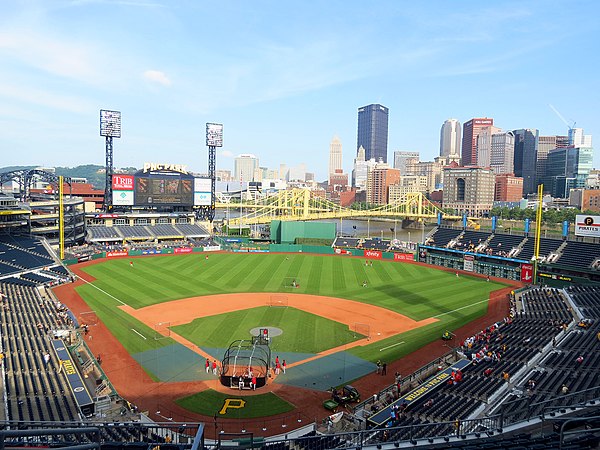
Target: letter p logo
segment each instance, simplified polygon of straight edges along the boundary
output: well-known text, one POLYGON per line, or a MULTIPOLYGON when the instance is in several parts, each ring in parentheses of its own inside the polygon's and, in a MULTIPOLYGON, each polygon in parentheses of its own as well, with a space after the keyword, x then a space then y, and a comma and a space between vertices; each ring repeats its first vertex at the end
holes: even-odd
POLYGON ((237 399, 227 398, 224 402, 223 406, 219 412, 220 415, 224 415, 227 413, 227 409, 231 408, 232 409, 239 409, 244 407, 246 403, 245 401, 241 399, 237 399))

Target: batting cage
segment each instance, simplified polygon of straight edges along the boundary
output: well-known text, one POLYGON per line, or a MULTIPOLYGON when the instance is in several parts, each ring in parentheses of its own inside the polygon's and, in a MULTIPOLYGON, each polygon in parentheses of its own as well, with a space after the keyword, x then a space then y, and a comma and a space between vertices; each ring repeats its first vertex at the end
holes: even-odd
POLYGON ((268 334, 263 334, 262 329, 260 335, 255 337, 251 340, 239 340, 232 342, 226 351, 222 362, 220 380, 223 386, 239 389, 252 389, 259 388, 266 385, 269 374, 269 363, 271 356, 270 348, 268 344, 268 334), (251 382, 256 378, 256 386, 251 382))

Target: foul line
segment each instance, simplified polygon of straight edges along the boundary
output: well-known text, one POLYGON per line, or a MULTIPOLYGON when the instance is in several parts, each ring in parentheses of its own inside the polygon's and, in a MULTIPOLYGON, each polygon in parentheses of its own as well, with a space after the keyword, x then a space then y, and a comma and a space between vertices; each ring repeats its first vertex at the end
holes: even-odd
POLYGON ((488 299, 477 302, 455 309, 450 311, 433 316, 431 317, 436 318, 438 318, 445 315, 454 313, 463 309, 469 308, 476 305, 487 302, 489 300, 488 299))
POLYGON ((131 329, 132 331, 137 334, 145 340, 147 340, 147 338, 136 330, 132 328, 131 329))
POLYGON ((405 343, 404 341, 400 341, 400 342, 384 347, 378 350, 380 351, 380 352, 387 349, 391 348, 395 346, 400 345, 405 343))
POLYGON ((79 276, 76 276, 80 279, 86 283, 90 285, 101 292, 115 300, 120 303, 124 306, 130 306, 128 305, 112 295, 105 291, 100 288, 92 283, 79 276))

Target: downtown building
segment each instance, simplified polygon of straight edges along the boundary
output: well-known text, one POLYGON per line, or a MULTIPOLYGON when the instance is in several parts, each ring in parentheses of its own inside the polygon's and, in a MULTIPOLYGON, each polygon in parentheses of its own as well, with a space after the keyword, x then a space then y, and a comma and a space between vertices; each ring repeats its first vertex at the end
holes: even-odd
POLYGON ((484 129, 493 126, 493 119, 487 118, 473 118, 463 125, 461 156, 461 164, 464 166, 478 165, 477 154, 477 141, 478 137, 484 129))
POLYGON ((392 203, 405 200, 408 194, 419 192, 426 194, 428 190, 427 180, 427 176, 411 175, 400 175, 399 179, 397 183, 389 186, 388 197, 389 203, 392 203))
POLYGON ((444 157, 452 155, 460 155, 461 149, 461 123, 456 119, 447 119, 441 127, 440 136, 440 149, 439 156, 444 157))
POLYGON ((342 145, 342 143, 338 136, 334 136, 330 142, 329 163, 329 172, 328 170, 329 175, 338 173, 339 170, 343 171, 342 145))
POLYGON ((255 172, 259 167, 259 160, 255 155, 251 154, 241 154, 234 159, 234 177, 235 181, 244 182, 249 182, 254 181, 255 172))
POLYGON ((393 167, 400 170, 401 175, 405 175, 409 173, 407 168, 411 167, 419 162, 420 158, 419 152, 395 151, 394 154, 394 162, 393 167))
POLYGON ((478 135, 476 139, 476 156, 477 166, 484 167, 491 167, 492 141, 493 135, 501 132, 500 128, 493 126, 484 127, 478 135))
POLYGON ((495 174, 504 174, 513 173, 514 169, 514 148, 515 142, 514 133, 510 132, 502 132, 493 134, 491 138, 491 145, 490 166, 495 174))
POLYGON ((488 215, 493 205, 495 193, 495 176, 491 168, 471 167, 446 167, 443 171, 444 186, 443 193, 443 207, 448 208, 459 214, 465 213, 471 216, 478 217, 488 215))
POLYGON ((495 191, 494 200, 497 202, 519 202, 523 197, 523 178, 514 176, 512 173, 505 173, 496 175, 495 180, 495 191))
POLYGON ((365 160, 375 159, 378 163, 380 161, 387 163, 388 130, 389 114, 389 109, 379 104, 371 104, 358 109, 357 149, 364 148, 365 152, 365 160))
POLYGON ((569 146, 569 136, 552 135, 550 136, 539 136, 538 143, 538 148, 536 164, 536 186, 543 182, 546 175, 546 165, 549 152, 557 148, 565 148, 569 146))
POLYGON ((539 132, 537 129, 520 129, 512 131, 515 138, 514 151, 514 172, 515 176, 523 178, 523 194, 526 196, 537 192, 537 180, 536 169, 538 156, 539 132))
POLYGON ((400 179, 400 171, 397 169, 391 168, 385 163, 379 163, 368 172, 367 182, 366 201, 371 204, 384 205, 389 202, 389 190, 390 186, 398 183, 400 179))
POLYGON ((593 147, 569 147, 565 148, 555 149, 549 152, 546 165, 546 175, 544 178, 544 190, 549 192, 553 198, 568 198, 571 189, 585 188, 587 179, 593 167, 593 147))

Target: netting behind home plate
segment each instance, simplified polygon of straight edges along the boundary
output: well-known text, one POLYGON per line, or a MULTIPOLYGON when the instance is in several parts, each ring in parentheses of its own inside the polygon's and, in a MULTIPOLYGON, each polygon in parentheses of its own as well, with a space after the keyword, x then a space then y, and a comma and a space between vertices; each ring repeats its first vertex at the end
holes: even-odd
POLYGON ((244 387, 248 387, 252 376, 256 376, 256 387, 261 387, 265 385, 269 374, 270 349, 268 345, 263 343, 261 339, 254 339, 252 340, 239 340, 232 342, 226 352, 222 361, 220 380, 224 386, 239 388, 240 384, 240 376, 244 381, 244 387))

